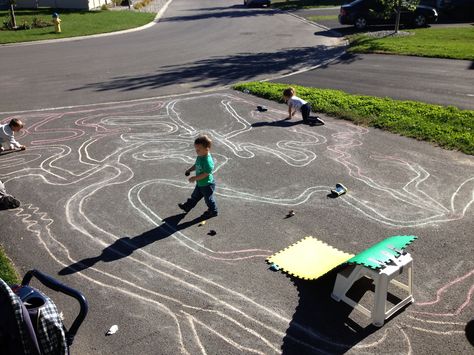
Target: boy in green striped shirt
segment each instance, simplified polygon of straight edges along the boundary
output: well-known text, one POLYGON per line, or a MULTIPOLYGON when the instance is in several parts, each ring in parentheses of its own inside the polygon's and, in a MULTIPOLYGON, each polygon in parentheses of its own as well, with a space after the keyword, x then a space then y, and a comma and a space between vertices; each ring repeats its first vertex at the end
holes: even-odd
POLYGON ((177 204, 180 208, 187 213, 204 197, 204 199, 208 209, 203 215, 203 217, 208 218, 214 217, 218 215, 217 205, 214 197, 215 185, 214 177, 212 173, 214 168, 214 162, 210 153, 212 142, 208 137, 204 135, 196 138, 194 144, 197 155, 195 163, 193 166, 186 170, 185 175, 189 176, 191 171, 196 171, 195 176, 188 178, 189 182, 196 182, 195 188, 189 199, 184 203, 177 204))

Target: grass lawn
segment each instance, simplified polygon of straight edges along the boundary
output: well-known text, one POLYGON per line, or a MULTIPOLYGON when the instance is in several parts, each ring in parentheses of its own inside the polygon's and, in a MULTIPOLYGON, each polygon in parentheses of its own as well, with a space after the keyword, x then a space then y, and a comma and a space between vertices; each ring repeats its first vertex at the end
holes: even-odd
MULTIPOLYGON (((348 94, 342 91, 336 90, 312 88, 292 85, 296 90, 298 96, 310 102, 315 112, 325 113, 334 117, 349 120, 362 125, 375 127, 405 136, 427 141, 434 143, 442 147, 461 151, 467 154, 474 155, 474 110, 461 110, 455 107, 449 106, 448 107, 412 101, 401 101, 392 99, 348 94)), ((242 91, 247 89, 253 95, 283 103, 282 92, 289 84, 283 84, 264 82, 252 82, 234 85, 234 89, 242 91)))
POLYGON ((351 45, 348 51, 355 53, 381 53, 407 55, 455 59, 474 60, 474 26, 467 27, 435 28, 428 28, 409 30, 413 35, 409 36, 397 37, 374 38, 363 34, 352 35, 347 37, 351 45))
POLYGON ((15 284, 20 282, 20 281, 16 272, 15 271, 11 262, 5 254, 3 249, 0 245, 0 278, 4 280, 7 284, 15 284))
MULTIPOLYGON (((15 10, 17 26, 22 25, 25 21, 30 25, 35 17, 45 22, 51 23, 51 26, 40 28, 34 28, 27 30, 0 30, 0 43, 10 43, 71 37, 101 33, 117 31, 141 26, 150 22, 154 19, 155 14, 151 13, 143 13, 131 11, 73 11, 57 10, 60 15, 62 33, 55 34, 51 15, 55 10, 46 8, 35 10, 15 10)), ((0 27, 9 17, 8 11, 0 11, 0 27)))
POLYGON ((350 0, 272 0, 271 6, 275 8, 283 9, 283 10, 307 8, 330 7, 337 7, 343 4, 350 2, 350 0))
POLYGON ((329 20, 336 20, 338 19, 338 15, 319 15, 317 16, 310 16, 306 18, 309 20, 315 22, 329 20))

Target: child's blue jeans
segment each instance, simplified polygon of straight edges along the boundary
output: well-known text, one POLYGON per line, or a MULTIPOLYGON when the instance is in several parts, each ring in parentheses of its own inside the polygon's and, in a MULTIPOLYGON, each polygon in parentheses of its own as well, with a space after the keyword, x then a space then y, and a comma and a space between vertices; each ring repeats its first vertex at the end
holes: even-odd
POLYGON ((195 188, 190 197, 184 204, 184 208, 188 211, 195 207, 198 202, 204 197, 207 207, 210 212, 217 213, 217 206, 214 195, 215 187, 215 182, 205 186, 199 186, 196 184, 195 188))

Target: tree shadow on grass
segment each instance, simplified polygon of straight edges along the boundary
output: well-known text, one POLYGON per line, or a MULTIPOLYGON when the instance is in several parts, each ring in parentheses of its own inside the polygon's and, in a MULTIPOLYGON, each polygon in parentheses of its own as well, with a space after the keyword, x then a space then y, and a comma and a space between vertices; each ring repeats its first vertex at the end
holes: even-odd
POLYGON ((192 62, 180 64, 163 66, 155 72, 149 74, 136 76, 119 76, 104 82, 97 82, 70 89, 70 91, 91 90, 98 92, 115 90, 116 91, 129 91, 143 89, 154 89, 174 85, 193 83, 195 88, 205 88, 229 85, 241 81, 253 80, 257 76, 264 75, 268 76, 291 72, 306 67, 319 65, 343 52, 341 48, 328 47, 322 46, 295 48, 287 48, 278 52, 256 53, 242 53, 226 56, 216 56, 192 62))
POLYGON ((186 213, 181 213, 163 219, 163 223, 156 228, 139 235, 132 238, 128 237, 124 237, 116 240, 114 243, 103 249, 101 254, 95 257, 86 258, 79 261, 64 268, 57 273, 60 275, 68 275, 85 270, 99 262, 113 262, 129 256, 135 251, 155 242, 166 238, 178 231, 185 229, 206 219, 202 216, 198 217, 188 222, 180 223, 181 220, 185 217, 186 213))

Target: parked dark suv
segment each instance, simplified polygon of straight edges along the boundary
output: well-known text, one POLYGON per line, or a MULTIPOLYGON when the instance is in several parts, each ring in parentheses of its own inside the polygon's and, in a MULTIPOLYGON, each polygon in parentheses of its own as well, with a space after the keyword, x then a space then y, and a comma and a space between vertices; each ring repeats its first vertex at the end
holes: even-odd
MULTIPOLYGON (((339 22, 342 24, 354 25, 358 29, 363 29, 370 25, 383 24, 394 24, 396 15, 395 13, 387 19, 383 15, 383 8, 381 4, 378 0, 357 0, 341 6, 339 16, 339 22)), ((430 23, 436 22, 438 17, 437 11, 434 8, 422 5, 418 5, 414 11, 410 11, 406 9, 402 9, 401 17, 400 20, 401 24, 414 26, 417 27, 423 27, 430 23)))
POLYGON ((474 1, 472 0, 439 0, 438 6, 440 11, 443 11, 448 13, 463 12, 463 13, 472 15, 474 12, 474 1))

